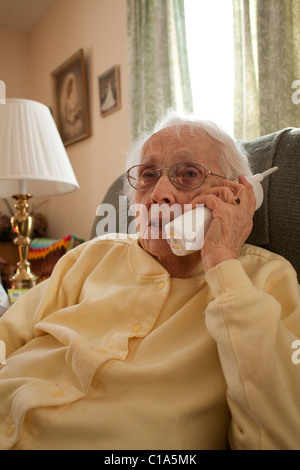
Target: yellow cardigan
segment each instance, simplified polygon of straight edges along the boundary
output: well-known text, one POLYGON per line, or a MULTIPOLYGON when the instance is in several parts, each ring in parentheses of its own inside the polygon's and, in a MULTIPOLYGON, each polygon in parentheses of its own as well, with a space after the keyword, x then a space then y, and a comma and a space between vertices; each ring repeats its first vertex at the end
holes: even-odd
POLYGON ((300 366, 292 361, 293 342, 300 338, 300 308, 299 289, 295 272, 288 262, 280 257, 257 247, 244 245, 239 259, 223 262, 205 274, 201 262, 192 277, 185 279, 171 278, 166 270, 134 240, 95 239, 68 252, 57 264, 51 278, 32 289, 13 305, 0 320, 0 339, 6 343, 7 361, 0 371, 0 449, 181 449, 295 449, 300 449, 300 366))

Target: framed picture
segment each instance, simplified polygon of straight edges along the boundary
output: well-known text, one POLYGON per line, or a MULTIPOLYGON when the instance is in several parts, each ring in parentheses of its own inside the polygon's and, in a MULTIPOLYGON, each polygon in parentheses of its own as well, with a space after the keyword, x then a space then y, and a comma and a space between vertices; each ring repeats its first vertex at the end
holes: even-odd
POLYGON ((106 72, 98 77, 101 115, 104 117, 121 108, 120 83, 120 70, 119 66, 114 66, 106 72))
POLYGON ((84 55, 83 49, 82 48, 59 67, 51 73, 54 78, 55 105, 57 125, 63 142, 65 146, 72 144, 88 137, 91 135, 90 129, 89 110, 86 73, 84 55))

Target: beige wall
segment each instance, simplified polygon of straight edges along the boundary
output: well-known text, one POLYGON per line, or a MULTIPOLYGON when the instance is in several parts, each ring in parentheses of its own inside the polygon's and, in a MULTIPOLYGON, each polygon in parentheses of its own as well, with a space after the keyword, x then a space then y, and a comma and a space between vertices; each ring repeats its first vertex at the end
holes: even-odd
POLYGON ((129 122, 127 62, 126 51, 126 0, 56 0, 28 35, 0 29, 0 45, 3 35, 7 38, 6 47, 0 47, 0 79, 6 81, 7 97, 25 97, 40 101, 54 109, 54 98, 52 89, 51 72, 82 47, 86 56, 92 136, 66 148, 81 189, 68 195, 51 198, 42 208, 48 219, 48 235, 57 239, 72 233, 88 239, 97 207, 109 186, 125 168, 125 154, 130 143, 129 122), (100 116, 98 85, 98 76, 114 65, 119 65, 121 73, 121 89, 122 109, 104 118, 100 116))
POLYGON ((29 38, 26 34, 4 28, 0 28, 0 79, 6 83, 6 92, 9 96, 29 98, 29 79, 30 75, 29 64, 29 38))

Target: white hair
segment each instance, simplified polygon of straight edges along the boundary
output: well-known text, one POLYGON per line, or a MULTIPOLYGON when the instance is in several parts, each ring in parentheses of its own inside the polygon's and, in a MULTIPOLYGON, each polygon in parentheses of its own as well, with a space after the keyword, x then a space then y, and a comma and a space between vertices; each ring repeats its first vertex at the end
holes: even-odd
MULTIPOLYGON (((208 120, 200 120, 191 114, 184 114, 180 115, 173 110, 169 110, 151 131, 145 132, 133 142, 131 147, 127 155, 127 169, 140 163, 143 148, 148 139, 153 135, 161 130, 169 128, 176 131, 179 137, 182 128, 187 127, 192 135, 203 136, 209 136, 214 142, 218 153, 219 165, 224 175, 228 179, 233 180, 237 180, 240 174, 247 176, 252 174, 250 166, 246 152, 240 144, 230 136, 217 124, 208 120)), ((130 199, 130 202, 133 203, 134 195, 134 189, 128 184, 125 190, 130 199)))

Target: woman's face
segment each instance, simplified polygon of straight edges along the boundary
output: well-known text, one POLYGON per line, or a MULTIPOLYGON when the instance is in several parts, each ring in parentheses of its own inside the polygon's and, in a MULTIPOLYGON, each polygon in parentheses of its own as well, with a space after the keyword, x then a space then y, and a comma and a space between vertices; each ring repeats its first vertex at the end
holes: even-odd
MULTIPOLYGON (((193 190, 181 190, 174 186, 168 177, 168 173, 164 172, 153 188, 145 191, 136 191, 135 200, 137 204, 141 204, 143 209, 137 219, 137 227, 141 244, 145 250, 158 259, 174 256, 165 237, 164 225, 174 218, 174 214, 167 210, 160 213, 154 210, 160 207, 168 208, 175 204, 179 205, 183 213, 184 204, 190 204, 193 199, 212 186, 222 185, 224 180, 216 176, 208 176, 202 186, 193 190)), ((173 129, 164 129, 153 135, 145 144, 142 151, 141 164, 148 164, 157 168, 169 168, 176 163, 184 162, 189 163, 197 163, 209 170, 220 175, 224 174, 218 163, 218 151, 215 141, 207 135, 193 134, 185 125, 179 132, 173 129)))

